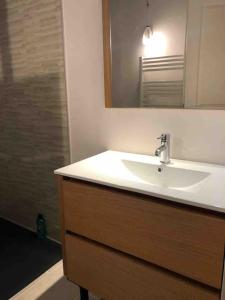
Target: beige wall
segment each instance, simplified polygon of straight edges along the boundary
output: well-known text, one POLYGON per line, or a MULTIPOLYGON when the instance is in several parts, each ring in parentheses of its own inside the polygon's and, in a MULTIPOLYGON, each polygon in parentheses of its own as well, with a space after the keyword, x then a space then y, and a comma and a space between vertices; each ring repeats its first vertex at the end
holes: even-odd
POLYGON ((178 110, 156 109, 104 109, 103 80, 102 30, 101 7, 101 0, 63 0, 66 65, 68 95, 69 105, 70 129, 72 160, 76 161, 87 156, 109 149, 140 153, 153 154, 158 142, 156 138, 163 132, 169 132, 172 136, 172 157, 225 164, 225 111, 178 110))
POLYGON ((61 0, 40 0, 36 1, 18 0, 0 0, 0 7, 0 146, 0 215, 30 228, 35 228, 36 217, 39 212, 43 214, 47 220, 48 234, 52 237, 57 238, 59 233, 57 188, 53 174, 53 170, 69 162, 68 126, 64 66, 64 60, 62 30, 61 5, 61 0))

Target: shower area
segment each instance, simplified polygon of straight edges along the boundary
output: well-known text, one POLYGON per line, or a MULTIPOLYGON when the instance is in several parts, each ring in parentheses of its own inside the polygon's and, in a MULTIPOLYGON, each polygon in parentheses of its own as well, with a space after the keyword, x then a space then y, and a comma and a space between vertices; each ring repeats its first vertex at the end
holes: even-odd
POLYGON ((0 5, 0 232, 1 236, 0 259, 0 277, 1 283, 0 296, 1 300, 7 299, 24 286, 38 276, 61 258, 60 246, 57 242, 59 238, 59 224, 57 190, 53 170, 70 162, 68 126, 63 44, 62 15, 61 0, 1 0, 0 5), (47 239, 39 240, 35 235, 37 214, 43 215, 46 223, 47 239))

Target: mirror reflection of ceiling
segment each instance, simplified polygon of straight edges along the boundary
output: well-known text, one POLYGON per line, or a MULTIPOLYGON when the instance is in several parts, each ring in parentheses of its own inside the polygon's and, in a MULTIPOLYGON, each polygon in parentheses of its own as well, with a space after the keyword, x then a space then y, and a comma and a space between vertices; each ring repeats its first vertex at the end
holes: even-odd
POLYGON ((225 79, 225 0, 110 0, 111 41, 112 63, 112 107, 151 107, 174 108, 208 108, 225 109, 225 91, 224 87, 225 79))

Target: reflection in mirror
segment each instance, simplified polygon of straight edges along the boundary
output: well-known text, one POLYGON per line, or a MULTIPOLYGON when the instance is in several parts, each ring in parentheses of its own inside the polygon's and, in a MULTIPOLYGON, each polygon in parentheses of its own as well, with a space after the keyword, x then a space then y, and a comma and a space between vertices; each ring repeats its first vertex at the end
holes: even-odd
POLYGON ((103 0, 104 47, 105 61, 105 75, 106 107, 156 107, 179 108, 210 108, 225 109, 225 91, 224 87, 225 79, 225 0, 103 0))

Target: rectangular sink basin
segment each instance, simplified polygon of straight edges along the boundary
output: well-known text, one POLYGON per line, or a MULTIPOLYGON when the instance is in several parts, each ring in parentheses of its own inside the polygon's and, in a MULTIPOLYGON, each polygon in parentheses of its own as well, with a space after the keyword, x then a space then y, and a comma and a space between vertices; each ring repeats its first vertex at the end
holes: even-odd
POLYGON ((217 165, 178 160, 172 159, 170 164, 166 165, 162 165, 157 157, 135 154, 113 151, 107 151, 63 168, 56 170, 55 174, 82 180, 121 189, 169 200, 185 204, 199 207, 221 212, 225 212, 225 167, 217 165))

